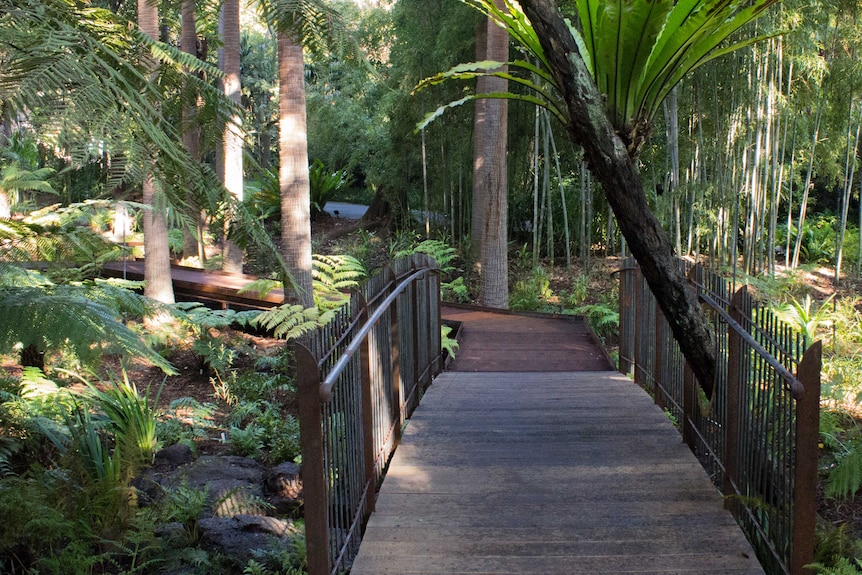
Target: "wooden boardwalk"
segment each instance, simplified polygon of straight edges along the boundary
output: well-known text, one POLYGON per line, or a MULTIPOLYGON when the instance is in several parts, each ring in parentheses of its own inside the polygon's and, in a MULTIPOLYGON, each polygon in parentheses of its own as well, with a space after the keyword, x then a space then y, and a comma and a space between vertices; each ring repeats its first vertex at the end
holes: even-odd
MULTIPOLYGON (((472 574, 566 575, 603 573, 658 574, 764 574, 731 514, 724 510, 722 499, 669 420, 648 395, 628 379, 613 371, 505 371, 479 372, 471 370, 445 372, 436 379, 410 421, 392 461, 352 570, 351 575, 472 574)), ((477 344, 495 350, 490 330, 477 344)), ((535 365, 523 360, 517 366, 535 369, 535 365)), ((464 341, 468 341, 471 324, 466 322, 464 341)))
MULTIPOLYGON (((283 304, 283 289, 277 288, 262 296, 255 293, 238 294, 240 290, 259 278, 248 275, 206 270, 180 266, 171 264, 171 273, 176 298, 181 301, 198 301, 217 304, 223 307, 230 307, 234 309, 268 309, 283 304)), ((144 280, 144 260, 130 260, 106 263, 102 269, 105 276, 140 281, 144 280)))

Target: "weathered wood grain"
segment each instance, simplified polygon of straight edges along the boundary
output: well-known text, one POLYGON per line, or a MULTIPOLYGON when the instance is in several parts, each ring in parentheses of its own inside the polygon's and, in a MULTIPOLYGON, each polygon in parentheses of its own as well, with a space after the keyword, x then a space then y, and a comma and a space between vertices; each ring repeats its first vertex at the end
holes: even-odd
POLYGON ((369 522, 351 575, 496 573, 541 574, 634 573, 641 574, 763 574, 754 554, 710 481, 665 415, 638 386, 615 372, 497 373, 449 372, 438 377, 408 425, 380 491, 376 510, 369 522))

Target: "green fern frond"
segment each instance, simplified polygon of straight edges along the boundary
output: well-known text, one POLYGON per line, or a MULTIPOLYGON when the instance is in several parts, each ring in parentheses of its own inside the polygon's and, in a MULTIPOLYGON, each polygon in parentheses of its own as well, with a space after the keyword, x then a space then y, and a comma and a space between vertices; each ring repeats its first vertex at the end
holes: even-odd
POLYGON ((257 317, 261 312, 255 310, 243 311, 238 311, 231 309, 211 309, 198 302, 180 302, 173 305, 173 314, 179 319, 195 327, 198 332, 202 333, 210 329, 221 329, 236 325, 243 326, 254 325, 257 317))
MULTIPOLYGON (((367 275, 364 265, 357 259, 349 255, 337 255, 327 256, 314 254, 312 258, 312 271, 315 305, 322 312, 334 311, 349 303, 350 299, 349 291, 358 288, 360 280, 364 279, 367 275)), ((329 315, 320 318, 321 325, 327 322, 329 315)))
POLYGON ((297 304, 286 304, 261 313, 254 322, 257 325, 273 332, 275 336, 289 340, 297 338, 316 329, 321 326, 321 315, 317 308, 305 308, 297 304))
POLYGON ((856 494, 862 486, 862 440, 858 439, 847 444, 844 453, 837 455, 835 466, 831 468, 825 491, 826 497, 848 498, 856 494))
POLYGON ((312 276, 315 283, 314 288, 328 291, 335 290, 343 291, 359 287, 359 281, 367 277, 367 272, 362 262, 350 255, 323 255, 313 254, 312 259, 312 276))
POLYGON ((411 255, 415 253, 422 253, 431 256, 436 261, 441 272, 446 273, 454 271, 454 266, 450 265, 457 257, 457 251, 452 247, 440 240, 426 240, 413 247, 400 251, 395 254, 395 258, 399 258, 411 255))

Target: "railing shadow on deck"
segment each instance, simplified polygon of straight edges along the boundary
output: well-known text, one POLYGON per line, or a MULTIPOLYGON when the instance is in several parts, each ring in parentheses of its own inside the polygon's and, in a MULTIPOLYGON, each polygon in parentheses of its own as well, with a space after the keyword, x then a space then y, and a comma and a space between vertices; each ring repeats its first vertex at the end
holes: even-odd
POLYGON ((696 291, 714 330, 718 368, 714 397, 708 410, 700 405, 695 380, 634 259, 623 261, 620 283, 620 371, 630 375, 653 395, 655 401, 678 423, 684 439, 706 469, 716 487, 724 493, 727 507, 735 515, 767 573, 803 574, 805 565, 813 562, 819 425, 821 342, 816 342, 805 350, 802 338, 751 297, 744 286, 732 294, 725 279, 679 259, 679 268, 696 291))
POLYGON ((292 346, 296 356, 306 539, 309 575, 322 575, 346 572, 358 552, 362 528, 374 509, 376 489, 382 479, 384 469, 399 441, 405 420, 409 418, 432 379, 442 368, 441 343, 440 278, 436 261, 422 253, 396 261, 366 283, 332 321, 323 328, 304 337, 292 346))

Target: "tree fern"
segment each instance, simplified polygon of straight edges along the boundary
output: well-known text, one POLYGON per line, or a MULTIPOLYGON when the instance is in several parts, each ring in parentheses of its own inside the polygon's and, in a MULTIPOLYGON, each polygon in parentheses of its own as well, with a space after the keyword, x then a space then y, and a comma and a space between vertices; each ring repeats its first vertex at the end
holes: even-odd
POLYGON ((119 353, 128 356, 144 358, 168 373, 175 373, 167 361, 152 350, 143 340, 120 321, 112 310, 87 298, 82 289, 74 286, 65 286, 61 288, 43 287, 4 287, 0 289, 0 352, 9 353, 16 349, 32 346, 44 351, 64 346, 71 348, 79 358, 91 364, 96 362, 103 353, 119 353))

